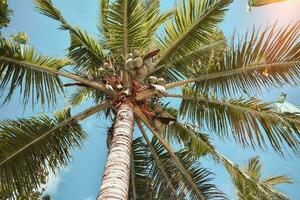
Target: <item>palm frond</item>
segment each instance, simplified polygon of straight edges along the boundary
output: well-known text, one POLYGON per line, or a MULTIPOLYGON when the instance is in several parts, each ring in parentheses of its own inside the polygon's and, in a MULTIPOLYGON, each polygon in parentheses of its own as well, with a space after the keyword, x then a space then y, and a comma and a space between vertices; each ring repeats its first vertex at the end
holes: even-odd
MULTIPOLYGON (((142 125, 142 124, 139 120, 137 123, 140 130, 146 142, 154 160, 152 161, 156 162, 151 164, 152 166, 157 165, 156 169, 157 167, 156 173, 158 173, 161 175, 155 177, 159 177, 161 176, 163 178, 154 178, 153 176, 152 183, 152 187, 158 190, 154 193, 153 191, 153 195, 156 196, 163 193, 167 193, 170 199, 171 198, 179 199, 177 195, 177 191, 169 177, 169 176, 165 168, 163 167, 158 154, 157 152, 161 152, 159 150, 155 149, 153 145, 149 139, 145 130, 142 125), (160 190, 159 189, 164 191, 158 191, 160 190)), ((148 171, 147 174, 151 174, 148 171)), ((151 177, 149 177, 150 179, 151 181, 151 177)), ((182 192, 178 192, 179 194, 182 192)), ((151 163, 147 164, 150 165, 150 164, 151 163)))
POLYGON ((244 168, 243 171, 247 174, 254 180, 259 181, 261 179, 262 173, 262 165, 259 159, 259 157, 254 157, 250 159, 249 160, 247 164, 244 168))
POLYGON ((87 100, 90 99, 94 101, 95 103, 99 103, 103 101, 105 99, 105 95, 103 93, 96 90, 92 88, 86 87, 77 87, 74 92, 70 95, 68 99, 68 103, 73 106, 76 106, 81 104, 87 100))
MULTIPOLYGON (((99 3, 98 17, 99 21, 98 28, 100 32, 101 36, 100 34, 102 40, 105 40, 105 38, 104 36, 108 34, 107 24, 108 22, 108 15, 107 15, 109 7, 109 0, 100 0, 99 3)), ((107 42, 106 40, 105 42, 107 42)))
POLYGON ((175 127, 168 129, 168 134, 176 137, 184 147, 193 152, 193 156, 197 157, 208 154, 215 160, 219 163, 223 165, 231 176, 235 179, 236 187, 239 187, 245 193, 242 193, 246 195, 251 199, 253 195, 249 196, 250 195, 249 190, 259 195, 259 199, 274 199, 287 200, 288 198, 283 194, 273 189, 267 185, 259 181, 257 178, 249 176, 244 170, 239 168, 239 166, 234 163, 219 152, 217 150, 212 144, 209 137, 205 134, 199 133, 193 125, 187 124, 175 124, 175 127), (248 186, 245 189, 245 183, 248 186), (205 154, 202 153, 205 152, 205 154))
MULTIPOLYGON (((193 156, 189 151, 185 150, 181 150, 174 153, 179 159, 183 165, 186 169, 187 173, 190 174, 193 180, 206 199, 226 199, 225 195, 221 191, 216 188, 216 186, 210 183, 212 180, 212 173, 206 169, 202 167, 200 163, 193 156)), ((179 196, 177 199, 183 198, 188 199, 201 199, 190 184, 189 182, 182 178, 180 170, 178 170, 178 165, 169 154, 157 140, 153 140, 152 144, 156 150, 159 154, 160 160, 161 165, 165 168, 174 185, 177 185, 178 195, 179 196)), ((151 179, 158 180, 153 178, 159 176, 157 166, 153 166, 150 171, 151 179)), ((164 190, 165 188, 161 186, 159 193, 164 195, 169 196, 164 190)), ((158 198, 161 199, 167 199, 166 198, 158 198)))
POLYGON ((222 21, 226 8, 232 1, 230 0, 226 0, 222 1, 218 0, 205 0, 201 1, 191 0, 187 1, 181 0, 176 7, 174 14, 174 20, 167 23, 165 30, 165 36, 159 39, 160 46, 162 51, 161 56, 157 62, 156 66, 169 63, 175 63, 174 61, 179 57, 186 54, 186 52, 196 51, 200 45, 204 45, 209 38, 216 29, 218 23, 222 21))
POLYGON ((132 155, 133 163, 134 177, 133 176, 130 177, 129 199, 130 199, 134 200, 133 187, 133 181, 136 191, 136 198, 137 200, 148 199, 154 199, 153 196, 154 193, 152 184, 151 183, 152 181, 148 175, 149 173, 149 165, 150 159, 149 150, 147 146, 143 141, 141 137, 136 139, 135 139, 132 144, 132 155))
POLYGON ((75 65, 75 70, 78 70, 84 72, 92 70, 97 70, 101 67, 103 68, 104 61, 108 59, 98 41, 90 34, 83 30, 78 27, 70 27, 69 30, 70 30, 71 42, 70 46, 68 50, 68 55, 69 59, 71 59, 75 65))
POLYGON ((224 99, 220 100, 213 96, 208 96, 204 94, 195 94, 190 88, 186 87, 183 90, 183 95, 166 95, 170 97, 177 97, 182 99, 182 101, 179 112, 181 117, 186 117, 194 123, 198 123, 199 127, 206 128, 216 133, 222 137, 226 137, 231 132, 235 140, 245 146, 248 146, 264 148, 270 145, 279 153, 283 153, 283 149, 287 147, 295 152, 299 151, 300 140, 300 135, 299 131, 300 127, 300 121, 296 115, 280 113, 276 112, 270 103, 266 103, 256 98, 252 98, 249 100, 245 100, 241 98, 237 99, 224 99))
POLYGON ((51 0, 35 0, 37 10, 42 14, 54 19, 60 22, 62 29, 69 30, 71 38, 71 43, 69 48, 68 57, 72 60, 75 65, 75 69, 78 70, 88 71, 92 68, 98 68, 103 65, 106 58, 106 56, 101 46, 97 40, 90 34, 86 31, 82 30, 78 27, 74 27, 70 25, 60 12, 58 8, 54 7, 54 6, 51 0))
POLYGON ((42 181, 37 178, 41 169, 49 169, 55 172, 70 161, 71 151, 74 147, 79 147, 86 135, 77 122, 84 119, 93 114, 102 110, 111 104, 106 102, 105 103, 92 107, 72 117, 70 115, 70 109, 68 109, 55 113, 53 118, 43 115, 38 117, 22 118, 15 120, 6 120, 0 121, 0 170, 0 181, 3 188, 12 191, 17 190, 21 188, 30 191, 30 187, 34 186, 36 190, 40 185, 42 181))
POLYGON ((152 0, 149 6, 145 5, 144 4, 143 9, 145 14, 143 18, 143 29, 147 30, 144 34, 148 37, 144 37, 143 43, 140 44, 139 48, 145 49, 152 50, 151 48, 154 48, 156 34, 158 30, 166 21, 170 20, 174 13, 172 8, 170 11, 161 12, 160 7, 160 0, 152 0))
POLYGON ((86 135, 78 124, 74 121, 66 126, 62 127, 53 134, 46 137, 47 140, 40 140, 29 147, 23 150, 23 148, 37 139, 41 134, 58 125, 70 116, 70 110, 56 113, 54 119, 44 115, 38 117, 24 118, 16 120, 4 120, 0 122, 0 141, 1 139, 0 178, 1 184, 6 190, 13 191, 21 188, 26 191, 26 186, 34 185, 36 190, 41 184, 37 178, 40 170, 41 169, 49 167, 51 170, 55 171, 68 163, 71 156, 71 149, 80 145, 85 138, 86 135))
POLYGON ((36 52, 34 48, 27 45, 23 46, 20 45, 11 40, 2 39, 0 41, 0 75, 2 78, 0 86, 1 94, 2 96, 6 96, 3 102, 8 102, 16 91, 20 91, 24 105, 26 105, 31 97, 32 103, 39 102, 43 105, 47 103, 49 105, 55 105, 57 96, 63 93, 62 83, 57 75, 58 74, 50 74, 45 71, 56 71, 70 63, 68 59, 44 56, 36 52), (27 67, 27 64, 32 65, 45 69, 44 71, 27 67))
POLYGON ((68 29, 69 25, 62 15, 58 8, 55 8, 53 5, 52 0, 34 0, 34 3, 35 1, 37 11, 44 15, 53 19, 57 21, 61 22, 61 24, 60 28, 65 30, 68 29))
POLYGON ((172 141, 176 144, 180 144, 184 147, 186 147, 191 150, 190 151, 194 153, 195 156, 200 157, 209 154, 211 151, 212 145, 207 134, 201 133, 196 131, 192 124, 176 122, 175 123, 166 127, 164 136, 166 137, 168 141, 172 141))
POLYGON ((226 45, 226 40, 224 35, 222 31, 217 29, 208 37, 207 41, 197 44, 194 49, 186 50, 184 54, 179 55, 170 62, 156 67, 154 71, 155 75, 163 76, 167 81, 176 81, 192 77, 196 74, 208 70, 207 64, 210 62, 212 53, 217 56, 223 52, 226 45))
POLYGON ((108 32, 104 32, 107 43, 115 58, 123 58, 124 61, 127 57, 128 53, 139 47, 143 40, 145 36, 145 31, 142 26, 144 14, 142 7, 142 2, 135 0, 117 0, 108 4, 108 8, 106 11, 106 15, 107 19, 105 24, 101 24, 105 26, 100 28, 105 29, 110 31, 108 32))
MULTIPOLYGON (((285 183, 291 183, 292 181, 288 176, 284 175, 275 176, 267 178, 267 180, 270 180, 269 184, 263 180, 261 180, 262 166, 262 165, 258 157, 255 157, 250 159, 249 160, 247 164, 243 169, 243 173, 247 174, 250 178, 263 187, 264 190, 269 193, 270 189, 271 190, 273 191, 269 194, 269 198, 274 199, 288 199, 285 195, 279 192, 272 189, 273 182, 274 184, 285 183)), ((231 173, 233 182, 236 188, 238 193, 239 199, 254 199, 252 200, 261 199, 265 199, 266 197, 261 194, 261 192, 257 190, 251 185, 242 177, 238 174, 232 174, 231 173)))
POLYGON ((180 172, 185 181, 188 185, 193 191, 193 195, 194 195, 201 199, 205 199, 206 197, 205 191, 203 191, 199 188, 198 187, 195 181, 191 175, 189 173, 185 167, 173 150, 166 140, 162 138, 162 136, 154 129, 149 121, 143 114, 141 110, 138 109, 140 108, 135 108, 134 111, 137 118, 142 121, 158 140, 160 144, 162 144, 165 149, 176 164, 177 168, 180 172))
POLYGON ((214 92, 218 94, 229 95, 234 95, 244 93, 251 95, 261 91, 264 88, 276 87, 285 85, 286 84, 294 85, 299 83, 300 73, 300 52, 299 35, 300 23, 297 22, 277 31, 275 25, 262 31, 256 30, 254 29, 250 36, 246 35, 236 46, 234 38, 230 46, 218 60, 216 58, 210 71, 199 71, 200 73, 195 74, 193 78, 172 83, 166 86, 167 89, 174 87, 183 85, 192 82, 196 82, 195 87, 200 90, 208 92, 214 92))
MULTIPOLYGON (((180 171, 178 169, 176 164, 166 151, 162 145, 158 143, 158 141, 154 139, 152 142, 148 141, 146 145, 141 139, 139 147, 143 146, 144 152, 138 151, 144 155, 143 162, 137 163, 136 167, 143 170, 143 179, 148 181, 140 184, 147 184, 145 185, 136 185, 143 187, 137 193, 147 194, 152 199, 199 199, 199 197, 194 193, 192 188, 182 179, 180 171), (177 197, 170 196, 173 190, 169 187, 168 182, 172 183, 173 187, 176 187, 177 197), (168 176, 167 180, 165 176, 168 176)), ((212 173, 206 169, 202 167, 198 161, 185 150, 181 150, 174 153, 176 154, 192 176, 198 186, 206 195, 206 199, 226 199, 223 193, 217 189, 214 185, 209 182, 212 180, 212 173)), ((142 161, 141 159, 138 160, 142 161)))
POLYGON ((273 186, 279 184, 286 183, 291 184, 293 183, 293 179, 287 175, 277 175, 275 176, 269 176, 263 179, 262 182, 264 184, 269 186, 273 186))

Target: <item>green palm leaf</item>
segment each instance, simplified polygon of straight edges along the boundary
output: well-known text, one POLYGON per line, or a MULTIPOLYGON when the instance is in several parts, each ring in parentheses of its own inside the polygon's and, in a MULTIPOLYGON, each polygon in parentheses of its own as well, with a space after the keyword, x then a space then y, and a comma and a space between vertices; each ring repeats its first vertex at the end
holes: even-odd
POLYGON ((253 197, 253 195, 249 195, 249 191, 256 192, 254 193, 259 194, 258 199, 274 199, 287 200, 288 198, 283 194, 273 189, 268 185, 261 182, 253 175, 259 174, 257 171, 260 165, 255 162, 251 163, 257 164, 252 167, 248 168, 254 171, 251 176, 243 170, 241 169, 234 163, 216 150, 212 144, 209 137, 205 134, 197 132, 193 126, 189 124, 180 124, 178 123, 173 125, 176 126, 167 130, 167 134, 173 138, 180 141, 180 145, 181 144, 192 152, 194 156, 210 155, 213 159, 217 161, 225 167, 228 172, 233 178, 238 177, 235 183, 239 185, 235 185, 243 189, 244 184, 247 184, 247 190, 240 190, 245 192, 243 194, 248 194, 248 198, 253 197))
POLYGON ((82 30, 78 27, 74 27, 69 24, 62 15, 58 9, 54 7, 51 0, 35 0, 36 5, 39 12, 43 14, 60 22, 61 24, 61 28, 64 29, 69 30, 71 38, 71 43, 69 48, 68 57, 72 60, 75 65, 75 70, 79 70, 88 71, 92 69, 98 68, 103 65, 106 58, 102 48, 97 40, 92 36, 88 33, 86 31, 82 30))
MULTIPOLYGON (((141 188, 137 190, 137 194, 147 194, 153 199, 199 199, 198 195, 193 192, 193 188, 187 183, 182 179, 181 174, 173 160, 164 149, 162 145, 157 142, 159 141, 154 140, 147 146, 145 146, 141 139, 139 149, 143 151, 137 151, 136 153, 144 155, 143 159, 144 163, 140 158, 140 162, 135 163, 135 167, 143 174, 143 180, 147 180, 147 182, 138 182, 141 184, 147 184, 145 185, 136 185, 141 188), (170 196, 171 189, 168 185, 168 181, 170 181, 177 191, 178 196, 174 197, 170 196), (166 179, 162 172, 162 168, 167 175, 169 180, 166 179), (150 152, 148 148, 152 148, 151 152, 152 156, 146 154, 150 152), (155 154, 159 158, 158 163, 154 156, 155 154), (143 148, 140 147, 143 145, 143 148)), ((201 166, 198 161, 185 150, 182 150, 175 153, 179 158, 183 164, 187 169, 188 173, 192 176, 197 185, 204 195, 206 199, 226 199, 223 193, 217 189, 214 185, 210 183, 212 174, 206 169, 201 166)))
POLYGON ((287 183, 291 184, 293 183, 293 179, 290 177, 286 175, 278 175, 274 176, 269 176, 262 180, 263 184, 267 185, 268 186, 273 186, 278 184, 287 183))
POLYGON ((35 49, 27 45, 23 46, 20 45, 11 40, 0 39, 0 75, 2 79, 0 86, 1 93, 6 95, 4 102, 8 102, 18 89, 19 90, 23 100, 24 105, 26 105, 31 97, 33 105, 36 102, 40 102, 42 105, 47 104, 51 105, 55 104, 57 96, 63 93, 62 83, 61 82, 57 75, 49 74, 38 69, 34 69, 30 67, 26 67, 27 65, 42 66, 42 69, 47 69, 51 71, 56 71, 70 63, 68 59, 63 59, 45 56, 42 55, 36 52, 35 49))
POLYGON ((130 167, 133 169, 131 169, 134 173, 131 174, 130 181, 129 195, 129 199, 134 199, 134 192, 133 188, 135 188, 135 199, 154 199, 153 196, 154 194, 153 187, 151 184, 151 180, 149 176, 148 177, 149 167, 148 169, 150 155, 149 153, 149 149, 145 143, 143 141, 141 137, 134 140, 132 146, 132 157, 133 165, 130 167))
POLYGON ((0 175, 0 183, 5 190, 13 191, 22 189, 30 192, 33 187, 38 188, 42 182, 38 177, 41 170, 51 170, 55 172, 70 161, 71 151, 74 147, 79 147, 82 142, 86 137, 86 135, 77 122, 86 118, 111 106, 110 103, 106 102, 103 103, 92 107, 71 117, 70 114, 70 109, 68 109, 55 113, 53 118, 43 115, 37 117, 25 118, 21 118, 17 120, 6 120, 0 121, 0 175))
POLYGON ((251 35, 247 34, 236 46, 235 39, 233 39, 231 45, 224 53, 224 55, 215 60, 209 71, 200 71, 192 78, 172 83, 166 86, 166 88, 170 88, 186 84, 192 82, 196 82, 195 86, 202 91, 213 92, 220 94, 233 96, 242 92, 248 94, 256 94, 264 88, 277 87, 286 84, 294 85, 299 83, 300 71, 300 60, 299 36, 300 22, 295 23, 277 31, 275 25, 261 32, 254 29, 251 35))
POLYGON ((115 58, 121 58, 126 59, 128 53, 139 47, 145 37, 145 30, 142 29, 142 26, 144 14, 140 1, 134 0, 117 0, 109 4, 109 8, 106 13, 107 17, 106 23, 102 25, 104 25, 103 29, 109 30, 109 32, 104 32, 107 43, 115 58))
POLYGON ((69 48, 68 57, 72 60, 75 65, 75 70, 78 70, 84 72, 92 70, 96 70, 103 66, 105 60, 107 60, 106 56, 103 51, 102 47, 100 46, 98 41, 95 38, 85 31, 82 30, 78 27, 72 27, 70 33, 71 39, 71 43, 69 48))
POLYGON ((25 118, 21 118, 17 120, 2 120, 0 123, 0 139, 1 143, 0 158, 0 180, 2 187, 10 191, 14 191, 20 189, 30 192, 32 185, 37 189, 41 184, 41 180, 37 179, 39 175, 40 170, 48 168, 55 171, 68 163, 71 156, 71 149, 75 147, 79 147, 82 142, 86 137, 86 135, 81 128, 75 121, 55 131, 55 134, 48 135, 43 139, 24 149, 25 146, 34 141, 43 134, 65 120, 70 116, 70 110, 68 109, 54 114, 54 119, 44 115, 37 117, 25 118))
POLYGON ((276 112, 272 106, 257 99, 253 98, 249 100, 239 99, 225 99, 221 100, 217 99, 213 96, 209 97, 205 95, 194 94, 192 90, 186 87, 183 90, 183 95, 166 95, 170 97, 178 97, 183 99, 180 108, 180 117, 186 117, 194 122, 199 124, 199 127, 205 127, 213 132, 217 133, 222 137, 227 137, 230 132, 232 133, 235 140, 247 146, 250 145, 253 147, 257 146, 262 147, 266 147, 270 144, 277 152, 283 153, 283 149, 287 146, 292 150, 296 152, 299 151, 300 140, 300 135, 299 131, 300 127, 300 121, 295 115, 291 114, 289 115, 276 112))
MULTIPOLYGON (((291 178, 285 175, 273 176, 265 179, 270 181, 270 182, 262 180, 261 178, 262 172, 262 165, 258 157, 250 158, 247 164, 243 169, 242 171, 249 176, 253 180, 258 183, 262 185, 266 191, 270 190, 273 185, 281 183, 292 183, 292 182, 291 178)), ((242 178, 238 175, 233 175, 232 178, 234 184, 237 190, 239 199, 248 199, 252 200, 259 199, 264 199, 260 192, 256 190, 250 185, 242 178)), ((289 199, 279 192, 276 193, 281 195, 280 196, 276 195, 274 196, 273 197, 271 193, 270 196, 272 199, 289 199)))
POLYGON ((177 6, 174 12, 174 20, 166 24, 165 32, 166 34, 164 37, 159 39, 160 44, 162 51, 161 56, 155 65, 158 66, 168 63, 174 63, 178 57, 186 54, 186 52, 196 51, 201 45, 206 44, 210 37, 216 30, 218 23, 222 21, 226 8, 232 1, 228 0, 223 1, 217 0, 210 1, 206 0, 202 1, 191 0, 186 2, 186 1, 181 0, 177 6))
POLYGON ((188 77, 193 77, 195 73, 199 73, 199 71, 203 72, 208 70, 207 64, 209 64, 211 57, 211 52, 214 52, 215 54, 219 54, 223 52, 226 45, 226 41, 222 31, 216 29, 208 38, 207 40, 198 44, 195 43, 195 47, 193 49, 187 50, 183 54, 179 55, 172 61, 165 64, 159 66, 155 68, 155 75, 160 75, 162 74, 164 78, 168 81, 178 81, 178 78, 185 79, 188 77))

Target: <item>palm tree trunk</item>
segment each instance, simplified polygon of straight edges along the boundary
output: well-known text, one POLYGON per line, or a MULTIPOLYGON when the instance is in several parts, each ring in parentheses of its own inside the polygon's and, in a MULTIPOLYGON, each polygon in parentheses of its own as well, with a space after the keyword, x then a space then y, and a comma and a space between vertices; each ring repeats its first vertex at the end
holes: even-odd
POLYGON ((134 118, 133 107, 128 103, 122 103, 117 112, 116 119, 113 132, 113 138, 110 147, 109 153, 106 164, 103 177, 102 183, 99 194, 97 200, 108 200, 106 199, 115 200, 123 200, 127 199, 128 194, 130 174, 131 154, 131 150, 132 138, 134 126, 134 118))

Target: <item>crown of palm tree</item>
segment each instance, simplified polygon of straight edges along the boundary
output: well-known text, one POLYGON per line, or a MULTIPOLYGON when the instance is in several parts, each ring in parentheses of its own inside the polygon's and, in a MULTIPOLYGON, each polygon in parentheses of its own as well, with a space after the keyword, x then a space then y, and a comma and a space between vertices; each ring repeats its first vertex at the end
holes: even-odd
MULTIPOLYGON (((50 0, 35 0, 39 12, 59 22, 60 29, 68 31, 70 35, 70 44, 66 57, 60 58, 42 55, 29 45, 23 45, 8 39, 0 38, 0 74, 2 78, 0 86, 4 102, 8 102, 16 92, 20 91, 24 105, 37 102, 43 105, 53 106, 64 91, 64 87, 73 86, 77 89, 70 97, 69 103, 74 107, 89 98, 95 101, 94 106, 71 117, 70 110, 56 113, 53 117, 43 116, 0 121, 0 184, 5 190, 14 191, 31 190, 33 185, 37 188, 42 184, 38 176, 40 169, 51 170, 56 172, 69 161, 72 148, 80 146, 86 135, 77 123, 96 113, 103 112, 114 120, 108 142, 110 152, 106 169, 113 166, 114 152, 121 151, 118 164, 131 169, 130 180, 124 171, 121 185, 129 185, 129 199, 195 199, 226 198, 224 194, 210 183, 211 172, 197 164, 201 156, 208 155, 224 166, 232 176, 238 176, 261 195, 262 199, 287 199, 286 196, 265 185, 246 173, 215 149, 207 134, 200 133, 198 129, 214 133, 223 138, 233 137, 235 141, 245 146, 264 148, 271 147, 283 155, 285 147, 299 153, 299 136, 300 120, 296 115, 277 112, 270 104, 253 97, 249 99, 240 96, 244 94, 253 95, 265 88, 277 87, 286 84, 297 85, 300 79, 300 66, 299 21, 278 30, 275 25, 264 30, 253 30, 236 43, 235 37, 228 43, 218 26, 232 0, 180 0, 174 8, 167 12, 160 12, 160 0, 153 0, 150 4, 135 0, 100 0, 99 19, 99 38, 80 28, 70 25, 50 0), (163 104, 161 98, 180 99, 182 104, 178 110, 163 104), (136 121, 143 137, 132 141, 132 132, 136 121), (178 151, 173 150, 172 143, 179 144, 182 148, 178 151), (148 137, 144 124, 153 135, 152 142, 148 137), (61 76, 73 81, 64 84, 61 76), (160 26, 165 30, 158 34, 160 26)), ((116 174, 105 172, 103 185, 98 199, 105 199, 107 188, 111 189, 107 180, 116 174)), ((118 192, 127 197, 128 186, 118 192)))

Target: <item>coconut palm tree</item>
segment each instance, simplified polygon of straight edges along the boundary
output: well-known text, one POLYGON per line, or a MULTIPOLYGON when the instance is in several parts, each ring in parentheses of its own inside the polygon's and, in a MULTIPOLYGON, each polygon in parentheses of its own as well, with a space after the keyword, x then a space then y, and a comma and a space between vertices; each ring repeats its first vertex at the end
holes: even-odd
MULTIPOLYGON (((288 176, 287 175, 283 175, 269 176, 263 179, 262 178, 262 165, 258 157, 254 157, 250 159, 249 160, 247 164, 247 165, 243 167, 242 171, 249 176, 254 180, 262 185, 267 188, 271 188, 276 185, 286 183, 290 184, 293 183, 292 179, 288 176)), ((247 199, 260 199, 260 193, 259 193, 254 190, 243 181, 243 179, 240 179, 239 176, 235 176, 237 177, 232 177, 234 185, 235 185, 238 195, 238 196, 240 200, 247 199)))
POLYGON ((0 3, 0 29, 4 27, 7 27, 10 22, 11 19, 10 18, 13 13, 13 10, 8 7, 7 0, 1 0, 0 3))
POLYGON ((69 108, 57 113, 52 117, 43 115, 36 117, 0 121, 0 181, 5 189, 14 190, 21 186, 24 191, 27 184, 34 184, 37 188, 42 184, 37 177, 39 169, 51 170, 55 172, 68 163, 72 148, 80 146, 86 135, 78 123, 91 115, 102 112, 113 121, 108 133, 108 142, 109 152, 99 193, 97 199, 128 199, 139 199, 146 195, 158 199, 167 194, 169 199, 199 199, 224 198, 223 194, 210 183, 210 173, 196 163, 202 155, 207 155, 226 167, 230 175, 238 175, 256 191, 260 192, 263 199, 287 199, 287 197, 253 179, 227 158, 216 150, 207 135, 199 132, 215 133, 222 138, 232 138, 244 147, 263 148, 271 147, 284 156, 286 148, 295 152, 299 151, 299 136, 300 120, 293 114, 276 112, 272 105, 255 98, 246 99, 240 96, 248 96, 256 94, 266 88, 277 87, 286 84, 298 85, 300 77, 299 21, 278 30, 275 25, 264 30, 253 30, 237 42, 234 36, 228 43, 218 25, 223 19, 228 6, 233 0, 182 0, 169 12, 160 12, 160 1, 116 0, 117 1, 101 0, 99 12, 99 38, 95 37, 78 27, 72 26, 50 0, 35 0, 39 12, 59 22, 61 29, 69 32, 71 41, 66 58, 56 58, 39 54, 29 45, 22 45, 6 39, 1 39, 0 48, 0 72, 2 79, 0 86, 4 102, 8 102, 17 91, 21 93, 23 104, 27 105, 29 101, 47 106, 53 106, 66 87, 76 87, 75 91, 70 98, 70 105, 75 106, 90 98, 94 100, 95 105, 71 117, 69 108), (133 143, 133 130, 136 124, 145 140, 139 139, 133 143), (178 111, 165 102, 179 99, 181 103, 178 111), (154 139, 147 139, 151 133, 154 139), (147 187, 149 192, 143 194, 147 187))

